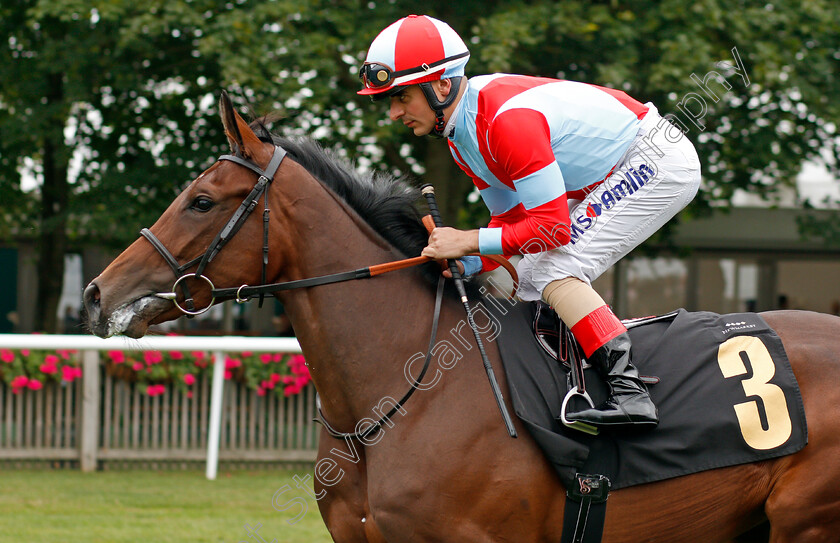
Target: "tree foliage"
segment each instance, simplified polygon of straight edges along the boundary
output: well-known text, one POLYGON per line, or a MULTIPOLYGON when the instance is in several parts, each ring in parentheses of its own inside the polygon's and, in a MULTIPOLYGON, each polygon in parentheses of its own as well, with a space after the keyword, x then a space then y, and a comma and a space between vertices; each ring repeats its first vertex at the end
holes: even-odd
MULTIPOLYGON (((178 0, 135 2, 124 0, 6 0, 0 6, 0 26, 5 50, 0 65, 0 233, 5 236, 38 232, 42 269, 39 320, 50 330, 68 237, 121 247, 136 237, 139 227, 150 225, 185 183, 210 164, 225 144, 215 108, 219 90, 225 88, 256 115, 280 111, 277 131, 313 136, 366 169, 385 169, 435 182, 448 219, 471 227, 485 218, 482 207, 465 203, 471 187, 453 163, 443 141, 416 138, 387 119, 387 105, 357 96, 356 72, 370 42, 382 28, 419 7, 405 0, 335 1, 178 0), (20 186, 26 172, 37 177, 39 189, 28 193, 20 186)), ((675 117, 698 147, 704 171, 704 188, 693 209, 728 201, 737 188, 764 195, 780 184, 791 184, 802 163, 830 148, 836 172, 840 47, 840 5, 829 0, 767 2, 708 0, 620 1, 436 0, 422 4, 425 12, 451 23, 473 50, 467 75, 503 71, 572 79, 619 88, 675 117), (739 55, 745 71, 739 76, 734 52, 739 55)))

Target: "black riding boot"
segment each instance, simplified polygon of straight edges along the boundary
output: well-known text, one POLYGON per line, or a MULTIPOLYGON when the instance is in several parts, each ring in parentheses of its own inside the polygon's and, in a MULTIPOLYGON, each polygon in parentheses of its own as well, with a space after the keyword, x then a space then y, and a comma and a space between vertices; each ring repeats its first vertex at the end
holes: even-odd
POLYGON ((632 364, 630 358, 631 342, 629 336, 626 332, 610 340, 597 350, 588 358, 589 362, 605 380, 610 392, 608 399, 603 404, 579 412, 567 414, 567 419, 591 424, 596 426, 631 425, 654 427, 658 424, 658 413, 637 370, 632 364))

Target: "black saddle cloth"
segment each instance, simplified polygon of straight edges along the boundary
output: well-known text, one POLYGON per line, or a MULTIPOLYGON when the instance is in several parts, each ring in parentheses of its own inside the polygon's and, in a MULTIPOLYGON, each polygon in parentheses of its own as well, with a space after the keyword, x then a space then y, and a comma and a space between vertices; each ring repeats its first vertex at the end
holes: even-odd
MULTIPOLYGON (((589 436, 559 423, 560 407, 569 386, 566 369, 539 345, 533 330, 538 303, 498 304, 483 304, 504 331, 498 338, 514 410, 554 467, 564 484, 569 488, 576 473, 606 474, 615 489, 732 465, 758 461, 794 453, 807 444, 806 420, 799 388, 779 337, 757 313, 720 315, 708 312, 688 312, 682 309, 665 316, 626 322, 633 343, 632 360, 642 374, 659 377, 660 382, 648 388, 660 412, 660 425, 654 430, 603 430, 599 436, 589 436)), ((586 387, 596 405, 606 398, 608 389, 593 370, 586 369, 586 387)))

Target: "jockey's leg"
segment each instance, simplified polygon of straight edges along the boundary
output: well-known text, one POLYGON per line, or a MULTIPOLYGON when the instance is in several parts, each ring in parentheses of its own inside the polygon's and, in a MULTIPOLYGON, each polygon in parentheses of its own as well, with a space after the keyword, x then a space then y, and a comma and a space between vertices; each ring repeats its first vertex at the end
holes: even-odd
POLYGON ((598 426, 615 425, 631 425, 656 426, 658 422, 658 413, 638 372, 631 362, 630 357, 631 340, 625 327, 595 290, 584 282, 572 276, 550 283, 543 292, 543 299, 552 306, 580 344, 588 361, 605 380, 610 392, 607 400, 594 408, 566 415, 569 420, 583 422, 598 426))

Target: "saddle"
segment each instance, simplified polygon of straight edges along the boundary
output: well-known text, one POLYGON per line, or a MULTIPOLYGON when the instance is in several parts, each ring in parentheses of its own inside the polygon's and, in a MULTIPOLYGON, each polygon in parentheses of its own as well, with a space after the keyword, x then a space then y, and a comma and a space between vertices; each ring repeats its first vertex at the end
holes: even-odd
POLYGON ((660 425, 654 430, 619 429, 601 430, 597 436, 563 424, 565 410, 586 407, 574 402, 600 403, 608 396, 607 386, 581 357, 580 383, 575 383, 574 359, 582 353, 571 335, 564 332, 553 310, 541 302, 509 304, 483 304, 504 332, 497 339, 515 413, 542 450, 567 489, 575 487, 577 473, 598 473, 609 477, 613 490, 716 468, 772 458, 798 452, 807 442, 807 429, 801 396, 781 340, 759 315, 752 313, 722 315, 681 309, 654 317, 624 321, 633 344, 632 361, 644 376, 660 415, 660 425), (772 413, 764 409, 764 395, 746 391, 764 390, 784 398, 785 410, 772 413), (582 384, 587 399, 574 391, 582 384), (755 379, 766 380, 756 387, 755 379))

